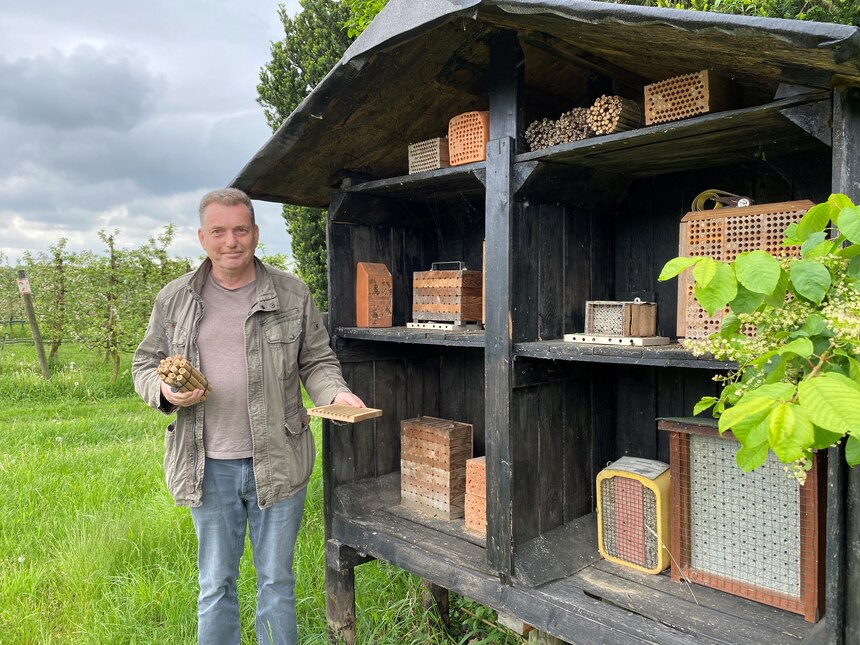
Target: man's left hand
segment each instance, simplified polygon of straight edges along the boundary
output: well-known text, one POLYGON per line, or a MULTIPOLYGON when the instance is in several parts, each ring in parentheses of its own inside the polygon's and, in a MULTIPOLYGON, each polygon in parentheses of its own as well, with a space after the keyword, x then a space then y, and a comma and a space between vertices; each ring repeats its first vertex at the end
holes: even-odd
POLYGON ((346 405, 352 407, 363 408, 367 407, 361 399, 351 392, 340 392, 335 397, 333 401, 334 404, 346 405))

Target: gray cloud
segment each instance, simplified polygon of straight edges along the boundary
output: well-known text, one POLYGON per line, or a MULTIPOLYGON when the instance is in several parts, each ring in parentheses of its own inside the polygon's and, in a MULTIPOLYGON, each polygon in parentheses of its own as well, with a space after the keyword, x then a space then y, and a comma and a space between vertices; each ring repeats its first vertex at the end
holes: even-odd
POLYGON ((96 48, 82 43, 67 54, 54 50, 47 54, 28 58, 0 59, 0 113, 10 119, 26 125, 43 125, 62 130, 97 127, 118 131, 129 130, 152 114, 163 87, 163 80, 147 71, 145 59, 134 51, 117 47, 96 48))

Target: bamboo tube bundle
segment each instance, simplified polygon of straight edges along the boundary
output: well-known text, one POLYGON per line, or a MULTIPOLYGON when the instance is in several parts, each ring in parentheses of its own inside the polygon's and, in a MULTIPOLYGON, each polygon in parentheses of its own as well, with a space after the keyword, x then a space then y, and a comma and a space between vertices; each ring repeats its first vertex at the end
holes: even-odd
POLYGON ((641 125, 642 115, 640 106, 634 101, 618 96, 601 95, 589 109, 586 119, 589 131, 596 135, 602 135, 634 129, 641 125))
POLYGON ((557 122, 556 127, 558 134, 561 143, 582 140, 586 138, 588 134, 587 117, 588 113, 588 108, 577 107, 561 115, 557 122))
POLYGON ((176 355, 161 360, 157 368, 157 372, 161 380, 171 387, 172 391, 186 392, 200 389, 204 391, 203 401, 211 393, 212 389, 206 378, 181 355, 176 355))
POLYGON ((554 120, 546 118, 532 122, 527 128, 524 133, 524 137, 530 148, 533 151, 549 147, 555 145, 560 142, 558 133, 557 122, 554 120))

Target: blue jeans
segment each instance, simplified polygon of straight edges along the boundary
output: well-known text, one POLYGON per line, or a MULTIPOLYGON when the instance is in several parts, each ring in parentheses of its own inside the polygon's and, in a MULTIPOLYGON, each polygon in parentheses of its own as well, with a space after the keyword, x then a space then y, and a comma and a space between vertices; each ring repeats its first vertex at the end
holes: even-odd
POLYGON ((297 631, 293 563, 294 549, 304 507, 306 488, 292 497, 261 510, 258 506, 252 459, 218 460, 206 458, 201 506, 190 509, 198 540, 199 595, 198 604, 198 638, 201 645, 238 645, 240 641, 240 626, 237 582, 240 559, 244 550, 246 526, 250 527, 250 536, 257 579, 256 633, 259 644, 292 645, 297 644, 297 631))

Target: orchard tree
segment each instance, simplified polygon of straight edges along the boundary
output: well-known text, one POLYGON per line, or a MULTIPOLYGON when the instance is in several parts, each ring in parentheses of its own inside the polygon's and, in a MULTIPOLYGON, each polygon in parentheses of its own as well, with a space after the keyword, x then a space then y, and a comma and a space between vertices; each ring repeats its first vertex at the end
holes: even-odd
POLYGON ((0 252, 0 331, 2 331, 2 325, 8 324, 12 320, 21 320, 24 316, 22 300, 17 287, 17 270, 9 264, 8 257, 2 252, 0 252))
MULTIPOLYGON (((349 8, 346 3, 333 0, 300 0, 301 9, 292 19, 282 4, 278 9, 285 33, 284 40, 271 43, 272 60, 260 70, 260 82, 257 87, 258 100, 273 131, 277 129, 287 117, 340 59, 353 39, 347 35, 346 25, 350 18, 349 8)), ((289 205, 284 205, 282 213, 291 240, 296 272, 308 285, 319 308, 327 311, 327 274, 325 232, 326 213, 324 209, 289 205)))
POLYGON ((23 259, 33 291, 34 307, 39 317, 43 335, 47 335, 50 341, 49 359, 55 359, 62 343, 67 334, 66 323, 66 312, 70 265, 74 264, 74 256, 67 251, 68 238, 60 238, 55 244, 50 246, 48 253, 42 252, 34 255, 29 252, 24 253, 23 259))

